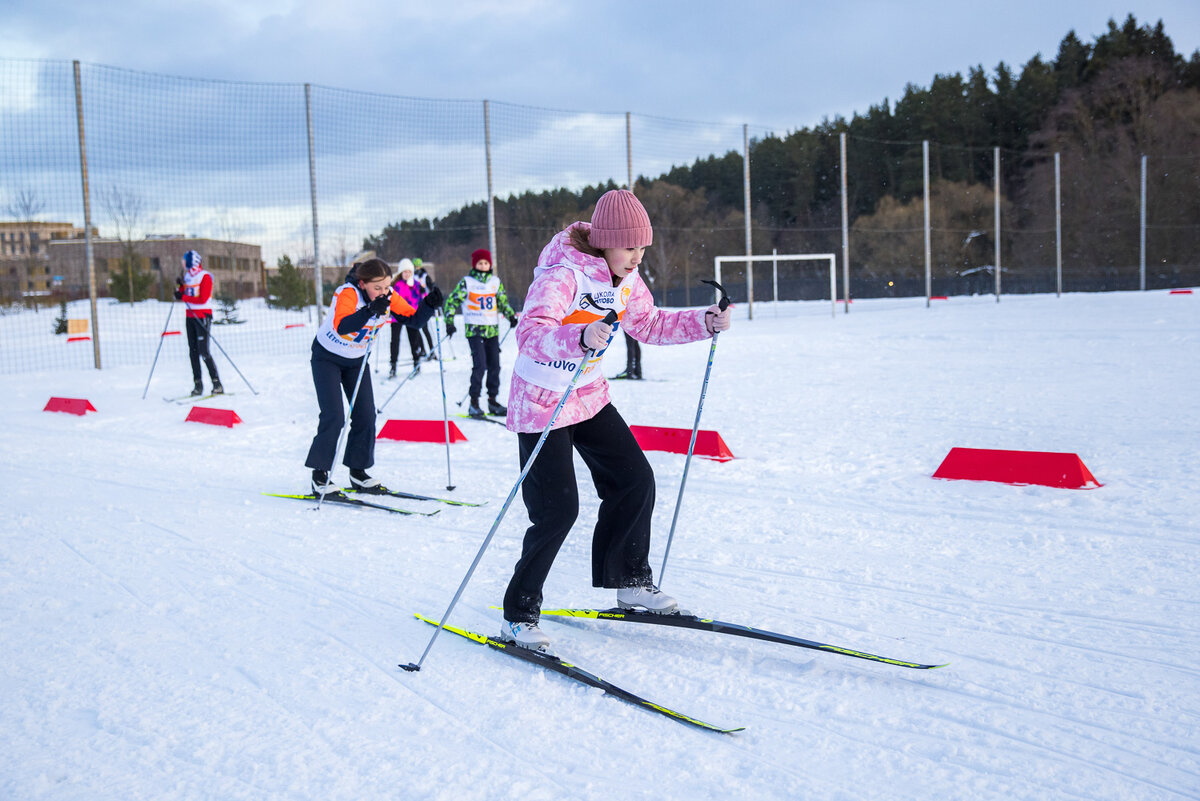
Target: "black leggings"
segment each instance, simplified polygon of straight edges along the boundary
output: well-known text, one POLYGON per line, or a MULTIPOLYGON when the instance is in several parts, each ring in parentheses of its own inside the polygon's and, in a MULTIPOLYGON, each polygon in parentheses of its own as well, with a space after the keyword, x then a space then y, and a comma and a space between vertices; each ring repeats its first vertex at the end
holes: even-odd
POLYGON ((390 349, 390 363, 393 368, 397 364, 400 343, 401 329, 407 332, 413 363, 416 364, 424 354, 424 350, 419 330, 413 327, 397 322, 390 323, 391 330, 390 349))
POLYGON ((200 363, 202 358, 207 368, 212 382, 218 382, 219 378, 216 366, 210 352, 211 331, 212 319, 211 314, 200 317, 187 317, 185 323, 189 348, 189 356, 194 382, 200 383, 202 377, 200 363))
MULTIPOLYGON (((572 452, 577 450, 589 469, 601 503, 593 534, 592 553, 592 582, 594 587, 617 588, 650 585, 653 577, 648 561, 651 522, 655 498, 655 481, 652 469, 621 415, 610 403, 589 420, 551 431, 521 488, 532 526, 526 530, 522 551, 504 597, 504 619, 519 622, 537 622, 540 615, 543 585, 560 548, 577 517, 579 499, 572 452)), ((522 469, 541 433, 518 433, 522 469)))

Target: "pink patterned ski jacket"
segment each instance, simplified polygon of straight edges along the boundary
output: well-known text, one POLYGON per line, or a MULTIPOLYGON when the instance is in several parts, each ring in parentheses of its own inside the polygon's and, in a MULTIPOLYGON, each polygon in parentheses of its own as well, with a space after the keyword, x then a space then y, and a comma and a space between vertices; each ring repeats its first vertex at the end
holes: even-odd
MULTIPOLYGON (((576 226, 590 227, 590 223, 576 222, 555 236, 541 253, 515 334, 519 351, 542 361, 581 360, 586 352, 579 342, 584 325, 561 323, 571 313, 576 290, 574 268, 595 279, 611 281, 612 276, 604 259, 585 255, 570 244, 569 231, 576 226)), ((710 338, 704 320, 706 308, 671 312, 655 308, 653 297, 636 271, 631 292, 619 327, 640 342, 655 345, 680 344, 710 338)), ((506 428, 515 432, 540 432, 547 424, 562 395, 561 391, 549 390, 528 382, 515 374, 511 377, 506 428)), ((574 390, 554 424, 557 429, 589 419, 611 401, 608 380, 601 378, 574 390)))

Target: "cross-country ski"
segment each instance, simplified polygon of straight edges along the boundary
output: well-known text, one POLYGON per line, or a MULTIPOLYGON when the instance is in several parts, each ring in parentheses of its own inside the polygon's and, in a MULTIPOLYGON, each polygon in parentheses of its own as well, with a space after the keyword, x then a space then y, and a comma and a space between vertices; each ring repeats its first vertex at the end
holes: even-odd
MULTIPOLYGON (((727 728, 711 724, 653 702, 620 687, 554 655, 526 648, 485 635, 449 625, 443 625, 444 630, 508 655, 531 663, 565 676, 587 686, 603 690, 607 694, 675 720, 704 730, 725 734, 730 734, 743 731, 745 727, 727 728)), ((439 625, 437 621, 416 613, 417 618, 435 627, 439 625)))

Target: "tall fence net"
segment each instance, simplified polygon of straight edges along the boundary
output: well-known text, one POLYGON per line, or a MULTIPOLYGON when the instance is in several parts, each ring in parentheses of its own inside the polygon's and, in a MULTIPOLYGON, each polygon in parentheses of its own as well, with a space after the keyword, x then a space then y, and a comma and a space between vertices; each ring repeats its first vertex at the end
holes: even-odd
MULTIPOLYGON (((321 314, 314 269, 319 266, 322 302, 340 282, 354 255, 367 247, 393 263, 404 257, 421 257, 445 289, 465 273, 470 251, 489 245, 514 302, 525 296, 539 251, 553 234, 581 215, 579 204, 612 186, 634 185, 654 221, 655 239, 642 271, 655 296, 668 305, 694 305, 712 297, 697 281, 711 276, 714 257, 747 253, 745 209, 749 208, 752 253, 835 253, 840 294, 858 297, 1135 289, 1186 286, 1200 281, 1200 155, 1132 147, 1127 141, 1055 153, 1043 142, 1023 152, 996 153, 992 147, 846 137, 844 161, 848 240, 842 240, 842 146, 837 134, 795 134, 810 170, 795 167, 796 149, 781 146, 783 135, 759 126, 674 120, 644 115, 546 109, 498 102, 420 99, 301 84, 269 84, 174 77, 75 62, 0 59, 0 373, 149 364, 161 344, 164 358, 184 358, 183 313, 171 299, 183 252, 198 249, 217 284, 214 338, 229 354, 303 354, 321 314), (290 269, 301 287, 299 298, 282 299, 282 277, 290 269), (742 172, 749 144, 749 204, 742 172), (789 208, 789 195, 817 199, 789 208), (849 253, 849 287, 843 279, 843 253, 849 253)), ((804 261, 789 265, 725 263, 722 276, 735 301, 754 300, 829 298, 828 268, 804 261)))

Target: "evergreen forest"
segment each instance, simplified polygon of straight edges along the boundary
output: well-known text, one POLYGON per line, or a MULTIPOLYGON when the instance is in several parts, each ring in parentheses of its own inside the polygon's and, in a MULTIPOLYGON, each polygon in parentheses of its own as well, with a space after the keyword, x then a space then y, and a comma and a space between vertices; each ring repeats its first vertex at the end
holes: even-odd
MULTIPOLYGON (((840 135, 846 134, 851 297, 925 294, 924 197, 924 142, 928 141, 933 294, 992 292, 995 258, 995 147, 1000 150, 1000 249, 1004 292, 1054 292, 1057 260, 1055 154, 1059 157, 1062 267, 1065 292, 1138 289, 1141 242, 1142 161, 1146 163, 1146 255, 1148 288, 1200 284, 1200 49, 1187 58, 1178 53, 1161 25, 1140 24, 1131 14, 1121 25, 1110 19, 1106 32, 1088 44, 1067 32, 1052 60, 1035 54, 1018 71, 1001 62, 989 75, 981 65, 964 74, 936 75, 927 87, 910 83, 896 101, 886 98, 849 120, 840 117, 785 134, 750 141, 751 228, 754 254, 836 252, 841 282, 842 225, 840 135)), ((746 253, 743 153, 732 151, 703 158, 656 176, 638 176, 633 189, 646 206, 654 226, 654 240, 641 271, 656 297, 672 305, 695 304, 708 297, 697 282, 712 275, 714 256, 746 253)), ((568 222, 589 219, 595 200, 616 184, 560 189, 495 199, 498 269, 516 302, 525 294, 541 247, 568 222)), ((434 262, 437 281, 448 289, 465 272, 468 253, 487 242, 487 204, 481 201, 432 219, 401 220, 364 240, 364 247, 393 262, 406 255, 434 262)), ((828 271, 793 271, 780 297, 828 297, 828 271)), ((770 297, 770 264, 755 266, 756 298, 770 297)), ((741 292, 744 270, 724 273, 736 300, 741 292)))

